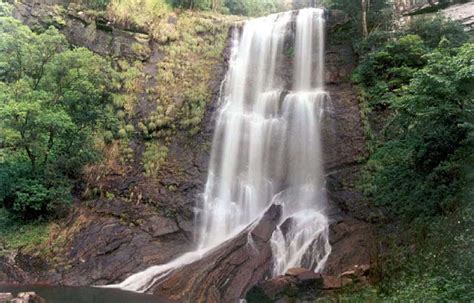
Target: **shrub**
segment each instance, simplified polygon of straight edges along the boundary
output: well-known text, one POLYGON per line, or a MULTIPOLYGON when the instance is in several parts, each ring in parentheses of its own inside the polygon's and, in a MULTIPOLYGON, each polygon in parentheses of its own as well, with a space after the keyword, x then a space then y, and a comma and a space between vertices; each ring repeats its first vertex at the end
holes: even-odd
POLYGON ((393 91, 408 83, 416 70, 424 65, 426 60, 423 56, 427 50, 422 39, 418 36, 414 35, 407 35, 387 43, 379 49, 366 55, 355 70, 353 76, 353 81, 364 87, 367 93, 369 103, 373 106, 386 106, 390 102, 393 91))
POLYGON ((377 203, 389 206, 391 210, 411 220, 415 217, 445 214, 457 208, 457 202, 463 185, 462 164, 466 157, 467 131, 466 127, 472 120, 470 113, 473 107, 474 68, 471 63, 474 58, 474 47, 469 43, 457 49, 438 49, 426 56, 428 62, 426 66, 415 73, 413 79, 399 91, 399 95, 391 100, 391 108, 396 114, 386 129, 386 140, 369 159, 369 168, 373 170, 370 181, 371 193, 377 203))
POLYGON ((166 161, 168 154, 168 148, 156 142, 152 143, 147 143, 145 150, 142 157, 142 163, 144 167, 145 173, 148 177, 152 177, 156 178, 161 167, 166 161))
POLYGON ((414 34, 420 36, 428 47, 433 48, 437 47, 443 38, 449 40, 453 47, 458 47, 468 41, 468 35, 459 23, 446 18, 440 15, 439 15, 434 18, 428 17, 415 17, 408 25, 407 29, 405 30, 407 34, 414 34))

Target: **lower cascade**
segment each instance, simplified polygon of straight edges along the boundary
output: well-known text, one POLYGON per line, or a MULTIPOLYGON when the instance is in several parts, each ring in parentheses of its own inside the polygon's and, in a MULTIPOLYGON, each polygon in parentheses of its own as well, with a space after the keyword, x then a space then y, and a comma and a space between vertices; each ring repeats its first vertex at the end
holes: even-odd
POLYGON ((330 101, 328 94, 324 91, 324 57, 325 13, 323 9, 308 8, 300 10, 276 14, 248 21, 242 28, 236 28, 233 33, 231 55, 228 72, 222 87, 207 181, 203 195, 197 206, 196 231, 197 238, 196 249, 166 264, 151 267, 144 271, 131 276, 121 283, 113 286, 129 290, 144 292, 175 269, 194 262, 219 245, 230 239, 258 220, 270 205, 275 204, 282 206, 281 219, 271 238, 274 276, 283 274, 291 267, 304 267, 318 272, 322 270, 331 251, 328 236, 328 219, 325 213, 327 205, 321 143, 321 130, 325 123, 330 101))

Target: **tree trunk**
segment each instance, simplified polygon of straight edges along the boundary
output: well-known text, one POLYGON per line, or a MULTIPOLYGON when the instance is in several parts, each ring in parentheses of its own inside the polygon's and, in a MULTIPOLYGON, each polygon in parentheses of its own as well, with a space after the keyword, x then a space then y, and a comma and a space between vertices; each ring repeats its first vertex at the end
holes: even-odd
POLYGON ((367 15, 368 3, 368 1, 370 0, 361 0, 361 5, 362 21, 361 19, 362 27, 362 33, 364 37, 367 37, 368 35, 367 15))

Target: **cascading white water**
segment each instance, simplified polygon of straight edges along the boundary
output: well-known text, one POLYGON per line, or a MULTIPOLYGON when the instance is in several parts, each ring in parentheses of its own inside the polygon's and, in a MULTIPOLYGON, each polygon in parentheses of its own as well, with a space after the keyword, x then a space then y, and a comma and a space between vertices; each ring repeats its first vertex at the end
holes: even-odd
POLYGON ((325 28, 324 11, 317 9, 304 9, 299 11, 296 21, 296 30, 293 89, 283 101, 282 114, 286 122, 286 133, 287 139, 280 144, 287 144, 285 160, 288 163, 285 186, 282 190, 280 200, 284 207, 283 222, 272 235, 272 247, 275 263, 273 275, 284 274, 288 268, 301 266, 319 271, 323 268, 331 250, 328 238, 328 220, 324 213, 326 202, 320 138, 322 122, 327 104, 328 96, 324 89, 324 40, 325 28))
POLYGON ((234 32, 230 66, 221 94, 221 105, 217 118, 207 182, 197 217, 197 251, 188 253, 167 264, 152 267, 127 279, 117 286, 128 290, 146 291, 149 286, 175 268, 188 264, 198 259, 211 249, 231 238, 257 219, 273 203, 282 204, 283 214, 281 223, 273 234, 271 243, 274 256, 274 275, 283 274, 289 267, 302 266, 318 271, 322 269, 331 249, 328 239, 328 220, 324 213, 326 205, 321 150, 320 130, 328 98, 323 86, 324 58, 324 10, 309 8, 298 11, 276 14, 246 22, 242 29, 234 32), (291 81, 287 71, 292 69, 294 73, 291 81))
POLYGON ((217 118, 209 170, 202 207, 201 218, 198 232, 200 248, 212 246, 222 242, 229 238, 229 234, 237 229, 241 229, 254 220, 270 204, 272 197, 279 191, 282 170, 284 133, 286 122, 280 111, 283 83, 276 76, 276 69, 280 64, 284 41, 291 18, 290 12, 253 20, 246 23, 240 36, 236 33, 233 56, 228 73, 228 79, 222 95, 222 107, 217 118))

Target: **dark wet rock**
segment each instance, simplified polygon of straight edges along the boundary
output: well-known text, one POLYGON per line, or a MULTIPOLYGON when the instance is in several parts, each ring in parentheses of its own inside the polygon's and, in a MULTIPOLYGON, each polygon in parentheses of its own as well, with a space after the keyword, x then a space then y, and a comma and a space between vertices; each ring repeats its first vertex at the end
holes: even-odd
POLYGON ((266 280, 260 282, 248 292, 246 298, 249 303, 266 302, 298 302, 314 300, 320 295, 322 290, 324 287, 324 279, 322 275, 303 268, 290 268, 285 275, 266 280))
POLYGON ((190 243, 188 233, 180 228, 176 220, 159 214, 147 205, 143 204, 134 204, 118 199, 110 201, 102 200, 89 203, 88 207, 80 207, 71 217, 71 222, 65 225, 69 227, 63 232, 56 235, 57 239, 72 237, 66 243, 62 253, 65 254, 64 259, 59 261, 62 266, 56 267, 54 274, 49 274, 44 278, 49 282, 73 285, 107 284, 113 282, 119 282, 132 273, 142 270, 153 264, 159 264, 169 261, 179 253, 190 249, 190 243))
POLYGON ((349 15, 348 15, 344 12, 340 10, 328 10, 326 11, 327 15, 326 17, 327 21, 327 26, 330 30, 335 29, 349 22, 349 15))
POLYGON ((305 283, 307 281, 314 281, 322 278, 321 274, 315 272, 304 268, 289 268, 285 274, 286 276, 290 276, 294 277, 300 281, 301 283, 305 283))
POLYGON ((199 260, 176 270, 163 280, 158 281, 156 286, 152 287, 153 292, 180 302, 238 302, 252 286, 258 283, 271 270, 272 258, 270 243, 270 238, 280 219, 282 206, 272 205, 254 227, 250 227, 234 238, 224 243, 199 260), (248 242, 250 237, 252 241, 248 242))
MULTIPOLYGON (((332 103, 328 113, 329 119, 322 131, 324 158, 327 175, 326 183, 329 203, 328 214, 331 222, 329 237, 332 249, 324 270, 325 284, 332 285, 328 288, 336 288, 346 285, 349 281, 347 277, 338 277, 341 273, 352 270, 361 264, 370 264, 375 260, 376 249, 372 223, 379 219, 379 213, 373 208, 357 186, 360 176, 360 171, 362 167, 359 163, 367 156, 366 144, 358 104, 357 93, 350 82, 350 76, 354 67, 355 59, 350 42, 345 39, 340 39, 329 32, 327 37, 326 58, 326 89, 330 94, 332 103)), ((335 16, 336 20, 329 19, 329 23, 337 24, 333 29, 344 23, 344 17, 341 15, 335 16)))
MULTIPOLYGON (((375 240, 372 227, 369 223, 352 218, 347 217, 330 225, 330 235, 329 235, 332 251, 328 259, 324 270, 324 274, 337 276, 345 272, 353 270, 362 265, 367 266, 374 263, 376 255, 376 251, 375 240)), ((369 273, 367 269, 364 273, 369 273)))
POLYGON ((334 170, 327 175, 327 187, 328 197, 333 208, 334 213, 331 214, 332 219, 337 220, 342 214, 350 214, 351 217, 367 222, 376 222, 381 219, 379 211, 372 207, 369 200, 364 197, 357 185, 359 182, 361 165, 355 165, 349 166, 334 170))
MULTIPOLYGON (((37 276, 38 269, 35 268, 31 265, 35 265, 39 258, 24 255, 20 252, 13 252, 0 256, 0 281, 3 283, 11 283, 28 284, 35 280, 37 276), (32 260, 34 264, 29 264, 27 261, 28 259, 32 260)), ((44 269, 44 267, 40 265, 39 269, 44 269)))

